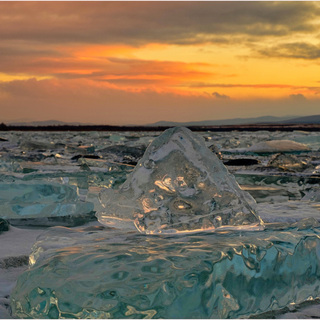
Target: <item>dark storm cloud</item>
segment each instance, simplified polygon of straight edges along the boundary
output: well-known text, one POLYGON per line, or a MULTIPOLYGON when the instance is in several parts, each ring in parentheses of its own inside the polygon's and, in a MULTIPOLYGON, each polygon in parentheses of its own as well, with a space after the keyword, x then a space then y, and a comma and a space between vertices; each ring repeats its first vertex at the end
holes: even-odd
POLYGON ((52 43, 106 43, 138 45, 150 42, 184 44, 222 41, 227 41, 230 35, 269 36, 279 36, 291 34, 297 32, 312 32, 318 29, 318 26, 313 24, 313 20, 320 15, 318 2, 209 2, 197 2, 192 2, 31 2, 0 2, 0 36, 2 40, 28 40, 52 43))
POLYGON ((270 57, 285 58, 306 59, 311 60, 320 59, 320 45, 315 45, 304 42, 296 42, 294 43, 288 43, 282 44, 261 50, 259 52, 261 55, 270 57))
POLYGON ((158 79, 132 79, 120 78, 118 79, 113 79, 99 80, 97 81, 107 82, 111 84, 117 84, 134 86, 134 85, 138 86, 141 85, 148 85, 152 84, 154 85, 161 84, 165 81, 164 80, 158 79))
MULTIPOLYGON (((194 82, 194 83, 190 82, 192 83, 183 83, 179 84, 180 87, 199 88, 246 88, 269 89, 275 88, 280 89, 293 89, 297 90, 306 89, 310 90, 317 94, 320 93, 320 87, 318 86, 304 86, 302 85, 298 86, 298 85, 270 83, 262 84, 243 84, 237 83, 239 84, 229 83, 198 83, 194 82)), ((293 98, 297 96, 304 96, 301 94, 294 94, 289 97, 293 98)), ((212 94, 215 95, 216 92, 212 94)))
POLYGON ((295 101, 299 101, 303 102, 307 100, 305 96, 303 94, 297 93, 299 94, 292 94, 288 97, 291 97, 289 98, 295 101))
POLYGON ((213 92, 212 94, 215 98, 222 99, 229 99, 230 97, 226 95, 218 93, 219 92, 213 92))
POLYGON ((0 43, 0 58, 5 59, 3 58, 9 57, 14 58, 17 56, 32 56, 36 57, 49 56, 63 57, 61 53, 55 50, 52 50, 40 48, 36 46, 34 47, 30 46, 30 44, 24 45, 16 44, 4 45, 0 43))
POLYGON ((239 84, 227 83, 188 83, 184 84, 181 84, 181 86, 184 86, 192 88, 208 88, 210 87, 215 88, 291 88, 295 87, 293 85, 285 84, 243 84, 237 83, 239 84))

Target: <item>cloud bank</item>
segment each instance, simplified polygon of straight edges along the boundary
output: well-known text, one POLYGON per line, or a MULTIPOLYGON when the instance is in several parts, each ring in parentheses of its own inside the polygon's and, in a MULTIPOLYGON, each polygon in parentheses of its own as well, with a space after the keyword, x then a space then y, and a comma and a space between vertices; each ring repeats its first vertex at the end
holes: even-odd
POLYGON ((38 120, 54 119, 68 121, 124 124, 129 123, 147 123, 160 120, 186 121, 225 118, 230 116, 286 115, 294 110, 295 114, 313 114, 319 98, 320 48, 320 3, 307 1, 287 2, 256 1, 240 2, 207 1, 165 2, 10 2, 0 2, 0 121, 26 117, 38 120))

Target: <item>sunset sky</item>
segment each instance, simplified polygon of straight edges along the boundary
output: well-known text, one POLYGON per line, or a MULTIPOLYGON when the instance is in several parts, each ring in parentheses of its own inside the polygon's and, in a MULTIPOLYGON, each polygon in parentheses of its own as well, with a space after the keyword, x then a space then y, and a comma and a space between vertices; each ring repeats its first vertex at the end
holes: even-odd
POLYGON ((0 8, 0 122, 54 120, 103 124, 144 124, 162 120, 183 121, 213 120, 240 117, 303 115, 320 114, 320 2, 262 2, 258 1, 242 2, 107 2, 1 2, 0 8))

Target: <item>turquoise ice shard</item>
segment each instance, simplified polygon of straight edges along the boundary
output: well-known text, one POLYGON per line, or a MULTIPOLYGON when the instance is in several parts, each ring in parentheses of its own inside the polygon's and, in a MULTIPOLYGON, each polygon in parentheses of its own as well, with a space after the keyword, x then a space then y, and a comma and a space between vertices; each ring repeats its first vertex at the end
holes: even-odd
POLYGON ((255 201, 251 196, 240 188, 236 181, 216 155, 206 147, 204 139, 200 136, 183 127, 175 127, 167 130, 152 142, 139 162, 124 184, 117 190, 104 190, 99 197, 106 211, 97 213, 98 218, 101 223, 108 225, 114 223, 124 224, 125 222, 134 224, 140 232, 149 234, 158 233, 170 233, 193 232, 203 230, 212 230, 225 228, 246 229, 260 229, 264 226, 262 221, 255 211, 255 201))
POLYGON ((75 187, 68 185, 55 182, 40 182, 41 181, 13 182, 0 182, 0 218, 8 220, 10 224, 15 226, 20 225, 40 225, 44 226, 60 225, 75 226, 91 220, 94 216, 94 204, 88 201, 81 200, 75 187))
POLYGON ((320 229, 315 227, 308 229, 294 225, 284 230, 267 228, 262 232, 232 231, 190 234, 182 235, 176 237, 165 235, 153 237, 111 228, 91 227, 73 229, 57 227, 49 229, 38 237, 32 249, 29 268, 19 276, 17 283, 11 294, 11 305, 13 318, 34 319, 60 318, 101 319, 137 319, 141 318, 170 319, 269 318, 260 313, 292 307, 305 301, 319 298, 320 274, 320 229))

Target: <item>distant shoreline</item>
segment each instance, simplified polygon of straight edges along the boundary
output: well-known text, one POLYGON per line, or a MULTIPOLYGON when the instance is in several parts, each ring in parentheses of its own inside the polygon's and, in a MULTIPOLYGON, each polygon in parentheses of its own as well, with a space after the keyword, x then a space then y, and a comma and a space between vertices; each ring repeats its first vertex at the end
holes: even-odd
MULTIPOLYGON (((0 131, 134 131, 163 131, 173 126, 123 126, 101 125, 58 125, 36 126, 20 126, 0 124, 0 131)), ((237 125, 204 126, 186 126, 193 131, 219 131, 223 132, 239 130, 240 131, 259 131, 263 130, 270 131, 292 131, 296 130, 307 131, 320 131, 320 124, 259 124, 237 125)))

